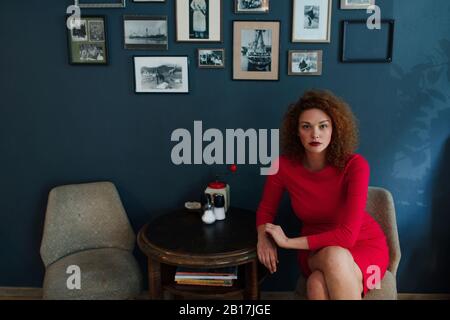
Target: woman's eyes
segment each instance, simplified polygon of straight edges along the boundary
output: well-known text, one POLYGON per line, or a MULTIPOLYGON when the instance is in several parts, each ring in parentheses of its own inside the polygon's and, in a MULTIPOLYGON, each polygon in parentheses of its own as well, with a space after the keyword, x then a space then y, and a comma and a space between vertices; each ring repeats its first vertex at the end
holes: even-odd
MULTIPOLYGON (((328 126, 327 124, 323 124, 318 127, 321 129, 323 129, 328 127, 328 126)), ((307 129, 311 127, 308 125, 302 125, 302 128, 305 129, 307 129)))

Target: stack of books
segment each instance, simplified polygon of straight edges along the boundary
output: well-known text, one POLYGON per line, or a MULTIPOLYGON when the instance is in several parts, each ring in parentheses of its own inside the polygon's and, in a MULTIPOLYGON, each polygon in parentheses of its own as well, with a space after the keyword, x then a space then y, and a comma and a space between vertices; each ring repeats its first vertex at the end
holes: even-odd
POLYGON ((237 279, 238 267, 236 266, 234 267, 202 269, 182 267, 177 267, 175 277, 175 281, 177 284, 190 285, 213 286, 219 286, 228 287, 233 285, 233 281, 237 279))

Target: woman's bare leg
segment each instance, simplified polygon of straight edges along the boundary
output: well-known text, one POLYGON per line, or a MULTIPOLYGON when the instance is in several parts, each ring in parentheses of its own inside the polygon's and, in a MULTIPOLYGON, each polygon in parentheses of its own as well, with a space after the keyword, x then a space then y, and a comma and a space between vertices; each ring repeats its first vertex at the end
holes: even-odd
POLYGON ((317 270, 316 270, 308 277, 307 282, 307 296, 309 300, 329 300, 330 298, 328 292, 324 275, 321 271, 317 270))
POLYGON ((351 254, 347 249, 336 246, 330 246, 320 250, 308 260, 311 271, 320 270, 324 276, 330 299, 360 300, 363 289, 362 279, 363 281, 362 273, 356 263, 355 263, 351 254))

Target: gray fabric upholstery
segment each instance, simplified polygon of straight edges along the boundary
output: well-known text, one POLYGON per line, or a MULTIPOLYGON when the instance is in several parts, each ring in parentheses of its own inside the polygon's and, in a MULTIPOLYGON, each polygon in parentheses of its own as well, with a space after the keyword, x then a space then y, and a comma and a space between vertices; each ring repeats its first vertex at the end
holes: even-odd
POLYGON ((134 247, 135 235, 132 229, 116 188, 111 182, 96 182, 90 183, 60 186, 50 190, 44 225, 43 237, 40 250, 42 259, 46 268, 46 272, 44 280, 44 298, 55 299, 118 299, 133 298, 140 294, 141 288, 142 276, 134 257, 131 253, 134 247), (82 290, 67 290, 66 281, 70 275, 65 273, 68 265, 77 265, 81 268, 82 290))
POLYGON ((380 289, 375 289, 369 290, 363 300, 397 300, 397 290, 396 279, 394 275, 388 270, 387 270, 382 280, 380 289))
POLYGON ((41 247, 41 256, 46 266, 70 253, 88 249, 110 247, 120 248, 131 251, 134 247, 135 237, 115 186, 109 182, 99 182, 82 184, 60 186, 51 190, 49 195, 45 219, 43 237, 41 247))
POLYGON ((377 187, 369 187, 366 211, 373 216, 375 220, 379 223, 386 236, 390 253, 390 263, 388 269, 395 277, 396 275, 401 255, 396 218, 395 208, 393 198, 390 192, 385 189, 377 187))
MULTIPOLYGON (((386 272, 381 282, 381 288, 370 290, 363 299, 370 300, 393 300, 397 299, 396 274, 401 256, 394 202, 391 193, 385 189, 377 187, 369 187, 366 211, 373 216, 375 220, 379 223, 386 236, 390 254, 390 263, 386 272)), ((294 294, 294 298, 299 299, 306 299, 306 279, 300 274, 294 294)))
POLYGON ((75 253, 63 258, 48 266, 44 280, 43 289, 44 299, 116 299, 127 299, 135 297, 140 293, 142 281, 141 275, 138 264, 131 252, 120 249, 112 248, 107 248, 103 249, 93 249, 75 253), (72 265, 77 265, 80 269, 81 278, 80 289, 68 289, 67 285, 67 281, 70 275, 66 273, 67 268, 72 265))

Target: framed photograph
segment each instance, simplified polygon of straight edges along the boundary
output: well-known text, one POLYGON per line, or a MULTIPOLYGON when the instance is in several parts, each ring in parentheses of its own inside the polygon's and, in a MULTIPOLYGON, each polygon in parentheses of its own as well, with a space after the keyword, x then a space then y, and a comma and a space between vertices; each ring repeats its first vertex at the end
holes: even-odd
POLYGON ((103 16, 82 16, 80 19, 80 28, 67 29, 68 35, 69 64, 92 65, 104 65, 108 64, 106 37, 106 18, 103 16))
POLYGON ((322 75, 322 57, 323 53, 322 50, 290 50, 288 54, 288 75, 322 75))
POLYGON ((222 42, 222 0, 176 0, 176 41, 181 42, 222 42))
POLYGON ((163 50, 168 50, 168 31, 167 16, 157 16, 125 15, 123 19, 124 27, 124 48, 127 49, 163 50))
POLYGON ((330 43, 330 26, 332 6, 332 0, 293 0, 293 13, 292 36, 292 42, 330 43))
POLYGON ((381 29, 368 29, 366 25, 366 20, 347 20, 342 22, 342 54, 341 58, 342 62, 356 63, 361 62, 371 62, 388 63, 392 62, 393 56, 393 50, 394 32, 395 20, 380 20, 381 29))
POLYGON ((135 85, 135 93, 188 93, 189 89, 188 82, 188 56, 134 56, 134 63, 135 85))
POLYGON ((233 28, 233 80, 279 80, 279 47, 280 21, 234 21, 233 28))
POLYGON ((369 6, 374 5, 375 5, 375 0, 341 0, 341 9, 367 9, 369 6))
POLYGON ((198 49, 198 67, 201 68, 224 68, 225 66, 225 50, 221 48, 222 49, 213 48, 215 49, 198 49))
POLYGON ((126 4, 126 0, 75 0, 75 5, 80 7, 81 8, 125 8, 126 4))
POLYGON ((269 0, 235 0, 235 13, 267 13, 269 12, 269 0))

